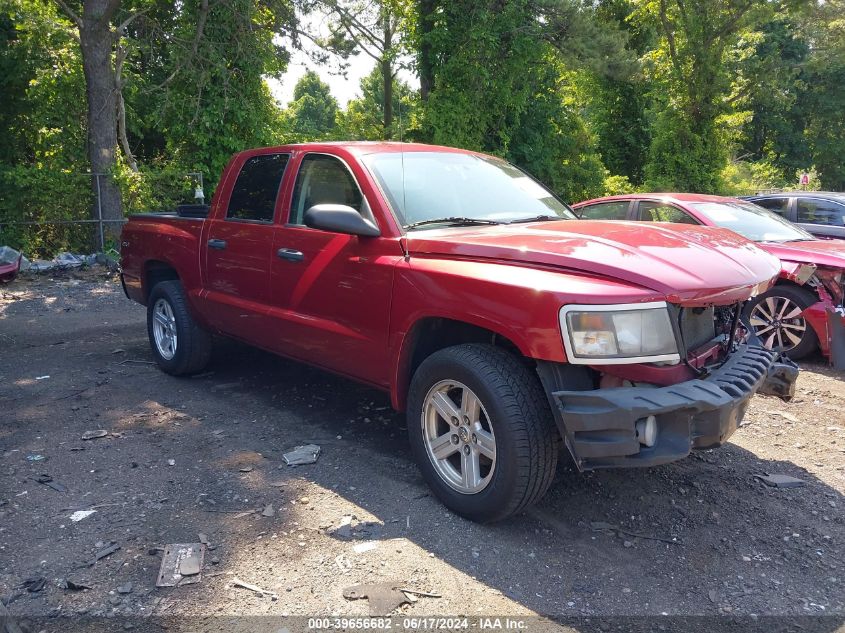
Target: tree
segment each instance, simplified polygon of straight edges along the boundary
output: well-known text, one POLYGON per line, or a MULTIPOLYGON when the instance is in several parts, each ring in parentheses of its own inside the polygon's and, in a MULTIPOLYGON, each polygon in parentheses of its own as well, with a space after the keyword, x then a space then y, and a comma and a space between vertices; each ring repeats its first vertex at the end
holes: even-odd
MULTIPOLYGON (((636 185, 642 184, 647 153, 645 149, 650 145, 649 94, 649 83, 639 69, 626 72, 604 73, 593 70, 579 73, 580 81, 578 92, 583 103, 585 120, 596 138, 596 148, 606 168, 613 174, 623 176, 636 185)), ((627 47, 638 59, 655 45, 656 33, 650 25, 632 22, 629 18, 635 8, 629 0, 603 0, 597 4, 596 15, 598 22, 627 34, 627 47)))
POLYGON ((747 96, 735 102, 737 110, 747 110, 750 116, 742 131, 742 137, 737 152, 740 158, 750 158, 770 164, 784 181, 792 181, 796 172, 809 166, 812 160, 804 132, 807 103, 806 66, 810 52, 809 44, 799 33, 791 16, 781 15, 762 25, 751 54, 740 61, 739 90, 747 96))
POLYGON ((336 120, 338 112, 338 104, 336 100, 331 94, 329 86, 319 78, 315 72, 308 70, 299 80, 294 89, 293 100, 289 105, 285 115, 287 128, 297 142, 320 140, 331 138, 336 128, 336 120))
POLYGON ((655 112, 654 129, 646 170, 647 188, 676 188, 700 192, 716 192, 720 187, 719 175, 727 160, 727 152, 718 128, 718 117, 729 110, 738 95, 731 95, 734 60, 729 55, 740 33, 760 22, 773 8, 767 3, 757 3, 747 0, 701 0, 693 3, 682 0, 638 0, 638 17, 657 26, 661 39, 658 47, 649 53, 648 58, 654 81, 652 92, 655 112), (678 154, 682 149, 686 155, 680 160, 678 154))
MULTIPOLYGON (((384 104, 383 82, 380 68, 376 67, 369 74, 362 78, 360 86, 360 96, 348 103, 345 111, 339 113, 339 123, 344 138, 363 140, 377 140, 383 138, 384 104)), ((416 102, 417 94, 404 82, 397 80, 394 83, 393 99, 391 104, 396 120, 393 125, 393 135, 400 139, 406 138, 407 130, 415 124, 416 102)))
POLYGON ((382 138, 388 139, 393 137, 394 111, 394 87, 397 69, 396 61, 401 49, 401 43, 398 32, 400 20, 399 6, 391 0, 378 0, 374 2, 366 2, 359 0, 321 0, 320 5, 334 18, 329 38, 319 41, 326 50, 338 55, 343 59, 362 53, 375 60, 382 84, 382 102, 380 107, 382 115, 382 138))
POLYGON ((845 110, 845 0, 832 0, 816 5, 808 20, 805 36, 810 44, 811 50, 806 69, 805 81, 807 89, 802 98, 802 108, 806 123, 806 138, 811 149, 812 159, 820 178, 822 188, 845 192, 845 119, 842 114, 845 110))
MULTIPOLYGON (((621 53, 623 38, 609 29, 602 35, 592 21, 590 10, 578 3, 513 0, 482 3, 464 0, 438 3, 431 16, 418 16, 417 23, 428 22, 431 28, 425 36, 431 48, 433 66, 433 87, 423 108, 423 134, 434 142, 499 154, 528 169, 568 199, 582 198, 585 194, 600 193, 604 172, 571 94, 573 79, 566 66, 600 67, 597 58, 607 56, 607 71, 621 69, 626 63, 608 63, 621 53)), ((415 37, 421 37, 418 25, 415 37)))
POLYGON ((127 124, 127 75, 137 80, 146 75, 164 79, 155 85, 145 84, 146 93, 136 93, 139 104, 155 94, 162 107, 153 109, 155 122, 170 125, 168 147, 194 146, 189 153, 207 167, 218 168, 221 162, 217 148, 234 149, 241 138, 261 136, 253 133, 260 117, 264 120, 263 128, 271 129, 272 101, 261 74, 280 75, 288 58, 274 41, 275 36, 291 32, 295 17, 290 0, 201 0, 197 3, 160 3, 155 0, 55 0, 76 28, 86 85, 88 153, 91 172, 104 175, 96 181, 104 219, 114 220, 122 217, 121 193, 113 177, 118 165, 118 143, 129 166, 137 171, 131 140, 131 124, 127 124), (146 72, 132 73, 131 63, 147 64, 146 72), (225 117, 230 117, 225 131, 217 127, 225 117), (198 143, 192 143, 192 137, 199 137, 198 130, 205 132, 198 143), (213 133, 220 140, 207 143, 213 133))

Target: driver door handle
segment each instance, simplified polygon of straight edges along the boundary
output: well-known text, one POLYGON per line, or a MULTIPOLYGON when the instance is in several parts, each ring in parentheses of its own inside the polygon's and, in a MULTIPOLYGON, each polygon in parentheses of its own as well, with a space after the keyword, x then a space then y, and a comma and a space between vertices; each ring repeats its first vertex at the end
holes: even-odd
POLYGON ((206 245, 210 248, 221 250, 226 248, 227 242, 222 239, 209 239, 206 245))
POLYGON ((286 248, 279 248, 276 253, 279 258, 295 262, 300 262, 304 260, 304 254, 300 251, 294 249, 286 248))

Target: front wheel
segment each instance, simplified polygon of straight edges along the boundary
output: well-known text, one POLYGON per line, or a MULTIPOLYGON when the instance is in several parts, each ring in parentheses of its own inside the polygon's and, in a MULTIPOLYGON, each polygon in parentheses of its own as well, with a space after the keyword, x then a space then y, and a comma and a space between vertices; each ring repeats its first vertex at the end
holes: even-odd
POLYGON ((469 519, 484 522, 501 520, 529 506, 541 498, 552 482, 558 457, 558 438, 547 399, 537 377, 514 355, 490 345, 464 344, 438 351, 426 359, 415 372, 409 391, 407 415, 409 437, 413 453, 425 479, 436 495, 448 508, 469 519))
POLYGON ((766 348, 785 353, 790 359, 797 360, 803 358, 815 351, 818 346, 818 337, 806 319, 801 315, 804 310, 819 300, 812 293, 802 288, 784 285, 775 287, 751 301, 745 309, 745 319, 766 348))
POLYGON ((150 293, 147 308, 147 320, 149 341, 156 361, 161 369, 172 375, 187 375, 199 372, 207 365, 210 359, 212 342, 210 334, 199 326, 191 316, 184 291, 179 281, 165 281, 157 284, 150 293))

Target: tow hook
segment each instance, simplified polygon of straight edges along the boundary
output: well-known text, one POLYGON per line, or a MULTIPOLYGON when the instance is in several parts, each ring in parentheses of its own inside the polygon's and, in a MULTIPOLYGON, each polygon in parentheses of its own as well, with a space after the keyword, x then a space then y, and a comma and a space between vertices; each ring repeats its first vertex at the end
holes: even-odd
POLYGON ((795 392, 795 384, 799 373, 799 369, 797 364, 782 353, 769 368, 766 377, 758 390, 758 393, 777 396, 786 402, 790 401, 794 396, 795 392))

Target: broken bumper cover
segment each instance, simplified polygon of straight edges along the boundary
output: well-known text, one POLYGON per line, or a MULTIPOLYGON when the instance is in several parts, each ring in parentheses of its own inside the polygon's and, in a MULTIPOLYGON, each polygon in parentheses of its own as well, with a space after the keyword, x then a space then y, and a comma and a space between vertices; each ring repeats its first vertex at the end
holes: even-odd
POLYGON ((779 360, 779 354, 761 347, 744 344, 720 367, 703 379, 695 379, 667 387, 628 387, 583 391, 555 391, 551 393, 553 403, 557 406, 556 419, 579 468, 585 470, 598 468, 650 466, 671 462, 687 456, 692 449, 704 449, 723 445, 738 427, 755 392, 776 395, 786 400, 793 396, 798 367, 787 359, 779 360), (636 422, 655 416, 658 436, 652 447, 641 445, 636 434, 636 422))

